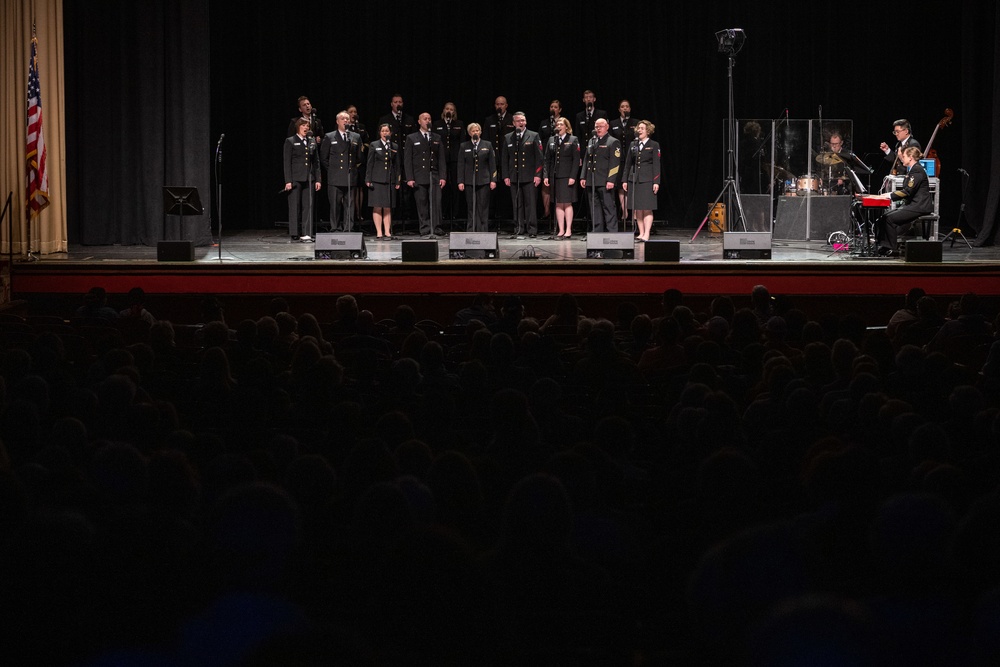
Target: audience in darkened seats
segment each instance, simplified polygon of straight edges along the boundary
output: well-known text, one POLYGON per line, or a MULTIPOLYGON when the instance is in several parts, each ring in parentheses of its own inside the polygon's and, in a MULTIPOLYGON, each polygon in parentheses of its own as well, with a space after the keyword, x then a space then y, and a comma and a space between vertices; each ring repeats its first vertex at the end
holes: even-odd
POLYGON ((380 324, 351 297, 337 301, 351 325, 342 329, 275 301, 230 331, 218 315, 151 325, 148 343, 48 329, 29 345, 5 345, 0 355, 0 639, 5 652, 55 664, 202 664, 207 656, 230 665, 346 661, 356 664, 796 664, 826 660, 849 664, 991 664, 995 661, 1000 489, 1000 381, 988 334, 976 366, 960 346, 927 345, 940 327, 946 336, 991 322, 969 296, 947 323, 934 316, 933 297, 918 298, 913 321, 888 334, 882 313, 867 330, 858 316, 796 309, 778 294, 763 324, 745 296, 715 298, 709 312, 669 290, 662 302, 668 316, 607 304, 618 325, 599 316, 545 332, 516 295, 506 299, 496 332, 472 318, 464 332, 432 322, 418 302, 399 297, 398 318, 380 324))

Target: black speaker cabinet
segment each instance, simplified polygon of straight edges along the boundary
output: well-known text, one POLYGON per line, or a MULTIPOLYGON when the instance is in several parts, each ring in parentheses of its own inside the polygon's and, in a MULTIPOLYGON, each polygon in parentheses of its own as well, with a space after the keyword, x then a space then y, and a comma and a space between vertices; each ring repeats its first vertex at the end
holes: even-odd
POLYGON ((359 232, 345 232, 343 233, 320 233, 316 234, 314 255, 316 260, 365 259, 367 254, 363 233, 359 232))
POLYGON ((773 234, 774 239, 791 240, 820 240, 827 241, 831 233, 838 231, 851 231, 850 209, 852 197, 844 195, 808 195, 804 196, 780 196, 777 206, 773 234))
POLYGON ((942 242, 935 240, 907 240, 905 246, 905 261, 909 262, 938 263, 942 262, 942 242))
POLYGON ((434 240, 411 240, 402 242, 402 262, 438 262, 438 241, 434 240))
POLYGON ((680 242, 675 240, 651 240, 644 243, 644 261, 680 262, 680 242))
POLYGON ((194 261, 194 242, 181 240, 179 241, 159 241, 157 244, 157 261, 194 261))

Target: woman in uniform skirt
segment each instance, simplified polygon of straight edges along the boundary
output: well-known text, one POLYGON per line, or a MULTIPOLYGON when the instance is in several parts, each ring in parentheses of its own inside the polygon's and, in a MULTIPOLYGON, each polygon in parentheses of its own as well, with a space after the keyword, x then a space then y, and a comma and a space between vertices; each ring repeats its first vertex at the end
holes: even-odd
POLYGON ((633 145, 627 148, 623 185, 628 197, 628 207, 632 210, 637 224, 639 242, 648 241, 653 221, 653 212, 657 207, 657 195, 660 185, 661 168, 660 161, 660 149, 658 143, 649 138, 656 128, 649 120, 643 120, 638 122, 635 128, 636 139, 633 145))
POLYGON ((556 133, 549 139, 545 156, 544 185, 552 187, 552 195, 555 206, 555 216, 558 226, 558 238, 568 238, 572 237, 573 205, 577 199, 576 180, 581 165, 580 146, 578 140, 573 136, 571 123, 565 117, 558 117, 555 122, 556 133))
POLYGON ((392 239, 391 230, 392 209, 396 192, 400 187, 400 164, 398 146, 391 142, 392 128, 387 124, 382 124, 379 128, 380 138, 370 144, 366 172, 366 184, 369 190, 369 204, 373 209, 373 220, 377 238, 392 239))

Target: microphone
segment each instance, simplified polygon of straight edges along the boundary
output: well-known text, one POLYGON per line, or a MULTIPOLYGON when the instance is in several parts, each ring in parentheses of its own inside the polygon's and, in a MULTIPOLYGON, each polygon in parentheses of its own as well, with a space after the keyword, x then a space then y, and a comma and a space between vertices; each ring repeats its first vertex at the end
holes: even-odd
POLYGON ((963 168, 958 168, 957 171, 962 174, 966 176, 969 176, 968 172, 963 168))

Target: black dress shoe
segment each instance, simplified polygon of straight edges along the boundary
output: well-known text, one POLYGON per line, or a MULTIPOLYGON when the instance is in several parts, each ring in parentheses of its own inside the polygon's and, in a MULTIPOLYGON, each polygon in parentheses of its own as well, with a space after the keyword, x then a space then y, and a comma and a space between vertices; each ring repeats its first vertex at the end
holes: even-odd
POLYGON ((533 239, 537 237, 537 235, 533 233, 531 234, 529 234, 529 238, 533 239))
POLYGON ((892 257, 898 254, 890 248, 886 247, 879 247, 877 252, 879 257, 892 257))

